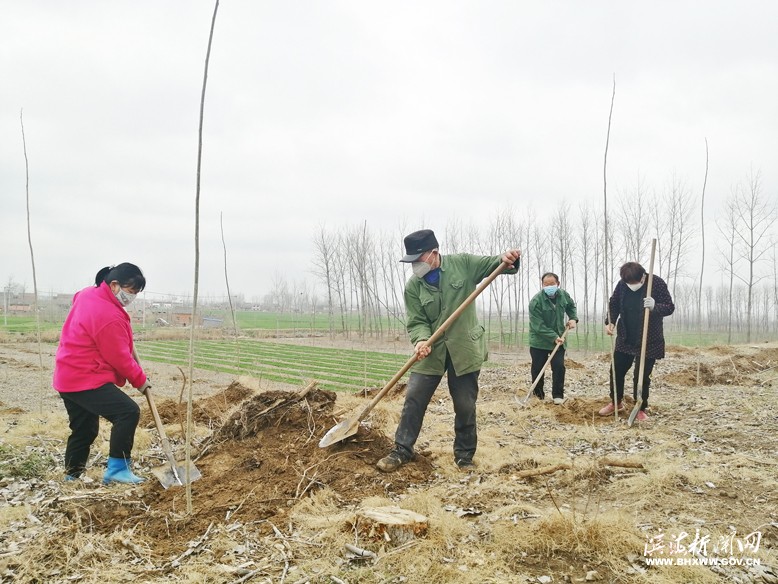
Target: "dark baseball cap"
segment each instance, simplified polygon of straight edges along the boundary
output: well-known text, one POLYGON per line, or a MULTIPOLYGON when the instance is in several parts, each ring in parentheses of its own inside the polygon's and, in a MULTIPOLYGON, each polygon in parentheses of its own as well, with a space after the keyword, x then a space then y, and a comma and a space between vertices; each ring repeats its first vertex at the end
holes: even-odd
POLYGON ((440 247, 433 231, 428 229, 424 229, 411 233, 404 238, 404 243, 406 254, 399 262, 411 263, 418 260, 419 257, 428 251, 440 247))

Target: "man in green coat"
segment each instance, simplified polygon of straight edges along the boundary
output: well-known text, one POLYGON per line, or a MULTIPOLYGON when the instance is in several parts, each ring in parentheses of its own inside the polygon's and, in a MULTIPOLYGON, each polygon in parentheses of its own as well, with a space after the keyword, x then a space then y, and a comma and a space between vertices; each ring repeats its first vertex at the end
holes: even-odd
POLYGON ((470 304, 431 348, 424 343, 476 288, 479 283, 503 262, 512 265, 505 273, 517 273, 521 254, 520 250, 510 250, 499 256, 479 256, 468 254, 440 255, 434 232, 426 229, 409 234, 404 239, 406 255, 399 261, 412 264, 413 276, 407 281, 404 296, 407 320, 406 327, 419 362, 412 367, 406 391, 406 398, 395 437, 395 448, 377 463, 377 469, 389 473, 414 458, 414 446, 420 432, 426 409, 445 372, 455 411, 454 459, 459 468, 468 469, 474 466, 472 460, 477 447, 476 404, 480 369, 487 356, 484 328, 478 321, 475 304, 470 304))
MULTIPOLYGON (((564 380, 566 371, 564 361, 565 347, 562 335, 565 328, 574 329, 578 320, 575 302, 567 292, 560 288, 559 276, 548 271, 541 278, 542 290, 533 297, 529 304, 529 343, 532 362, 531 373, 533 381, 542 373, 549 356, 559 344, 559 347, 551 360, 552 378, 552 396, 555 405, 564 404, 564 380), (568 319, 565 324, 565 314, 568 319)), ((544 374, 538 382, 534 389, 535 396, 542 400, 545 396, 544 391, 544 374)))

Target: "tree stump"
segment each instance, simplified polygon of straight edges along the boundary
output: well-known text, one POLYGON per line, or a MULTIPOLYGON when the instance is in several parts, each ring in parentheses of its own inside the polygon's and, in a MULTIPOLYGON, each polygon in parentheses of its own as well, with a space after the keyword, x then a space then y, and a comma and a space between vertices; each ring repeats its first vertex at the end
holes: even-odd
POLYGON ((423 537, 428 532, 428 517, 399 507, 387 506, 385 507, 368 507, 358 511, 351 527, 355 529, 360 536, 371 541, 382 541, 390 542, 394 545, 401 545, 418 537, 423 537))

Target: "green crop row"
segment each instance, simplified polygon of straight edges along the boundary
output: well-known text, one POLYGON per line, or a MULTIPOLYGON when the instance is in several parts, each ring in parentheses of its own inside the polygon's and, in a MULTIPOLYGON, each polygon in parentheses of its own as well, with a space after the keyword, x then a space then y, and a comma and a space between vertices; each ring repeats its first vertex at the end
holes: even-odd
MULTIPOLYGON (((365 387, 383 385, 407 362, 407 355, 395 355, 387 353, 313 347, 258 341, 226 341, 197 341, 195 348, 195 367, 232 374, 245 374, 281 382, 299 384, 315 378, 323 388, 337 390, 359 390, 365 387)), ((146 341, 138 343, 138 350, 145 360, 168 363, 181 366, 188 366, 188 343, 184 341, 146 341)))

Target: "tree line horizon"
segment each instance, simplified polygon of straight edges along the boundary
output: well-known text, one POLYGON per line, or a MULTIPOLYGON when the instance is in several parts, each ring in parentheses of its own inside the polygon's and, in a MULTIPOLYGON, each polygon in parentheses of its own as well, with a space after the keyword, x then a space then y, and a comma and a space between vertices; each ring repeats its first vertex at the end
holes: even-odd
MULTIPOLYGON (((778 338, 778 263, 775 195, 764 194, 760 172, 751 171, 742 182, 735 185, 706 231, 707 241, 713 241, 712 266, 720 275, 720 284, 699 286, 700 265, 690 263, 702 240, 700 221, 693 215, 700 202, 683 180, 674 175, 658 196, 641 180, 614 199, 608 219, 609 266, 605 266, 604 214, 601 205, 559 203, 545 219, 538 219, 533 210, 521 214, 510 208, 496 213, 487 227, 456 219, 447 221, 442 230, 433 228, 440 243, 441 254, 468 253, 493 256, 515 247, 522 249, 522 266, 517 276, 499 276, 476 302, 491 336, 500 346, 520 343, 527 330, 526 310, 531 297, 539 291, 542 273, 553 271, 576 302, 580 319, 577 342, 588 348, 596 337, 602 338, 605 303, 618 279, 618 269, 625 261, 638 261, 648 270, 651 240, 658 239, 654 273, 666 280, 676 305, 675 314, 665 319, 668 332, 724 333, 728 344, 739 339, 748 342, 778 338)), ((248 303, 243 294, 232 294, 235 308, 290 313, 326 313, 328 334, 379 338, 405 335, 403 289, 411 271, 397 260, 404 254, 402 238, 415 229, 400 225, 393 231, 371 229, 366 220, 362 224, 331 227, 322 224, 312 238, 313 281, 289 281, 281 274, 275 273, 268 292, 248 303)), ((3 311, 7 313, 9 295, 25 290, 10 277, 3 289, 3 311)), ((212 294, 201 299, 206 312, 228 300, 212 294)), ((168 295, 183 306, 191 304, 191 295, 168 295)))

